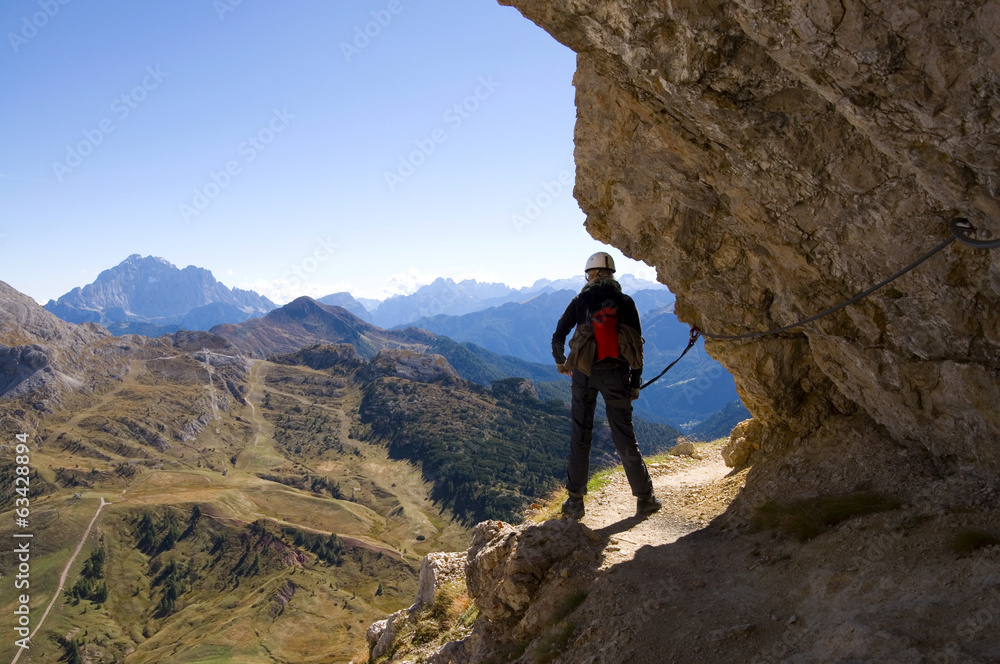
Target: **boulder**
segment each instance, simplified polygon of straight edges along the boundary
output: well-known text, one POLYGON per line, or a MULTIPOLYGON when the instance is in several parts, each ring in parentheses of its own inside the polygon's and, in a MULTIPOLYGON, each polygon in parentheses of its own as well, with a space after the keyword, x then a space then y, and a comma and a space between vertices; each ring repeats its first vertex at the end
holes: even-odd
POLYGON ((406 610, 399 610, 385 619, 373 623, 366 632, 366 638, 369 645, 370 661, 374 661, 386 654, 391 647, 397 635, 397 625, 399 621, 404 620, 408 615, 406 610))
POLYGON ((418 579, 418 587, 415 600, 409 611, 413 613, 433 601, 436 592, 446 585, 464 579, 466 558, 466 552, 444 553, 440 552, 427 554, 422 561, 418 579))
POLYGON ((468 555, 466 580, 469 596, 475 600, 488 634, 496 634, 500 641, 511 638, 528 642, 562 617, 558 613, 572 595, 586 587, 596 566, 595 561, 601 550, 602 538, 584 525, 573 520, 551 520, 536 524, 525 524, 516 527, 502 522, 484 522, 477 526, 468 555))
POLYGON ((696 445, 691 442, 686 441, 684 442, 679 442, 668 450, 668 454, 675 456, 699 457, 696 445))
POLYGON ((721 452, 724 461, 728 467, 735 468, 741 467, 748 463, 753 453, 758 447, 747 438, 747 430, 753 420, 745 420, 736 426, 730 435, 729 441, 721 452))
POLYGON ((407 609, 398 611, 384 619, 371 624, 366 633, 371 661, 377 660, 389 651, 400 632, 415 620, 420 609, 433 602, 437 593, 447 585, 462 582, 465 572, 466 552, 448 553, 435 553, 427 554, 422 561, 419 574, 418 587, 414 603, 407 609))

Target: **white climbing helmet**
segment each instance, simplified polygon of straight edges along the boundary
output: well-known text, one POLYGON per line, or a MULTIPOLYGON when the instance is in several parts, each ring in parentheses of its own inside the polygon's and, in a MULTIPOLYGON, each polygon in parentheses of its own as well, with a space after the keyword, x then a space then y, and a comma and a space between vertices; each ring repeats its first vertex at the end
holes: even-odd
POLYGON ((597 252, 588 258, 586 263, 585 272, 594 269, 607 269, 614 273, 616 269, 613 259, 607 252, 597 252))

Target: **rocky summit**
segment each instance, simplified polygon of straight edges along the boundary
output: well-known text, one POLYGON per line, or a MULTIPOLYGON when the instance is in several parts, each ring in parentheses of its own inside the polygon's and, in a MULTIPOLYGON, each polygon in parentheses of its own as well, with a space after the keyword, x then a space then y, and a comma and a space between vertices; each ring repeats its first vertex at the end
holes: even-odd
MULTIPOLYGON (((857 0, 678 0, 662 4, 627 0, 505 0, 577 53, 576 193, 590 234, 657 268, 659 278, 676 294, 678 318, 714 335, 738 335, 786 326, 838 305, 896 272, 951 237, 949 220, 967 216, 981 240, 1000 236, 998 120, 1000 116, 1000 4, 991 1, 857 0)), ((1000 453, 1000 252, 954 242, 919 267, 855 304, 801 328, 748 341, 712 340, 706 348, 730 370, 754 419, 741 433, 757 459, 745 496, 753 503, 788 489, 788 467, 797 468, 793 493, 809 493, 820 482, 835 489, 907 474, 916 456, 938 468, 995 483, 1000 453)))
POLYGON ((133 254, 117 266, 101 272, 93 283, 66 293, 57 300, 50 300, 45 306, 46 310, 72 323, 96 322, 111 326, 116 333, 145 333, 149 331, 136 325, 146 323, 174 327, 168 330, 156 329, 151 336, 180 328, 203 330, 220 323, 236 323, 262 315, 275 308, 275 303, 257 293, 236 288, 231 289, 216 280, 209 270, 193 266, 180 269, 162 258, 133 254))

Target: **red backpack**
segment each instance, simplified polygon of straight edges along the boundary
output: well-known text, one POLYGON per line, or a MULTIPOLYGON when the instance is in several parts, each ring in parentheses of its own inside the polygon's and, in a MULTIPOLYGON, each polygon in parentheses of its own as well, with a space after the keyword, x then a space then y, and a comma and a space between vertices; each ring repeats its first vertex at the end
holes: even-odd
POLYGON ((596 311, 590 312, 590 321, 593 327, 593 333, 596 344, 596 353, 594 361, 598 361, 608 358, 619 358, 618 306, 614 300, 608 299, 603 302, 596 311))

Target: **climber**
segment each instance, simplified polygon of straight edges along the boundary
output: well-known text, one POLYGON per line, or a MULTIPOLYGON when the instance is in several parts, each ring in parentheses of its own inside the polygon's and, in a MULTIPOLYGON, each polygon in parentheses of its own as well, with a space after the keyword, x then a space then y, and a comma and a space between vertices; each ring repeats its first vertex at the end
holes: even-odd
POLYGON ((632 401, 638 398, 642 367, 642 344, 640 320, 633 300, 621 291, 621 287, 614 277, 615 268, 613 258, 605 252, 597 252, 587 260, 585 268, 587 283, 569 304, 559 320, 552 338, 552 351, 559 373, 572 376, 572 422, 566 486, 569 496, 562 506, 562 513, 570 518, 581 519, 585 512, 583 497, 587 490, 595 408, 598 393, 603 394, 614 445, 621 460, 633 494, 637 499, 637 515, 648 515, 660 509, 663 503, 655 497, 652 482, 635 437, 632 418, 632 401), (564 354, 566 337, 575 325, 576 329, 570 343, 569 357, 564 354))

